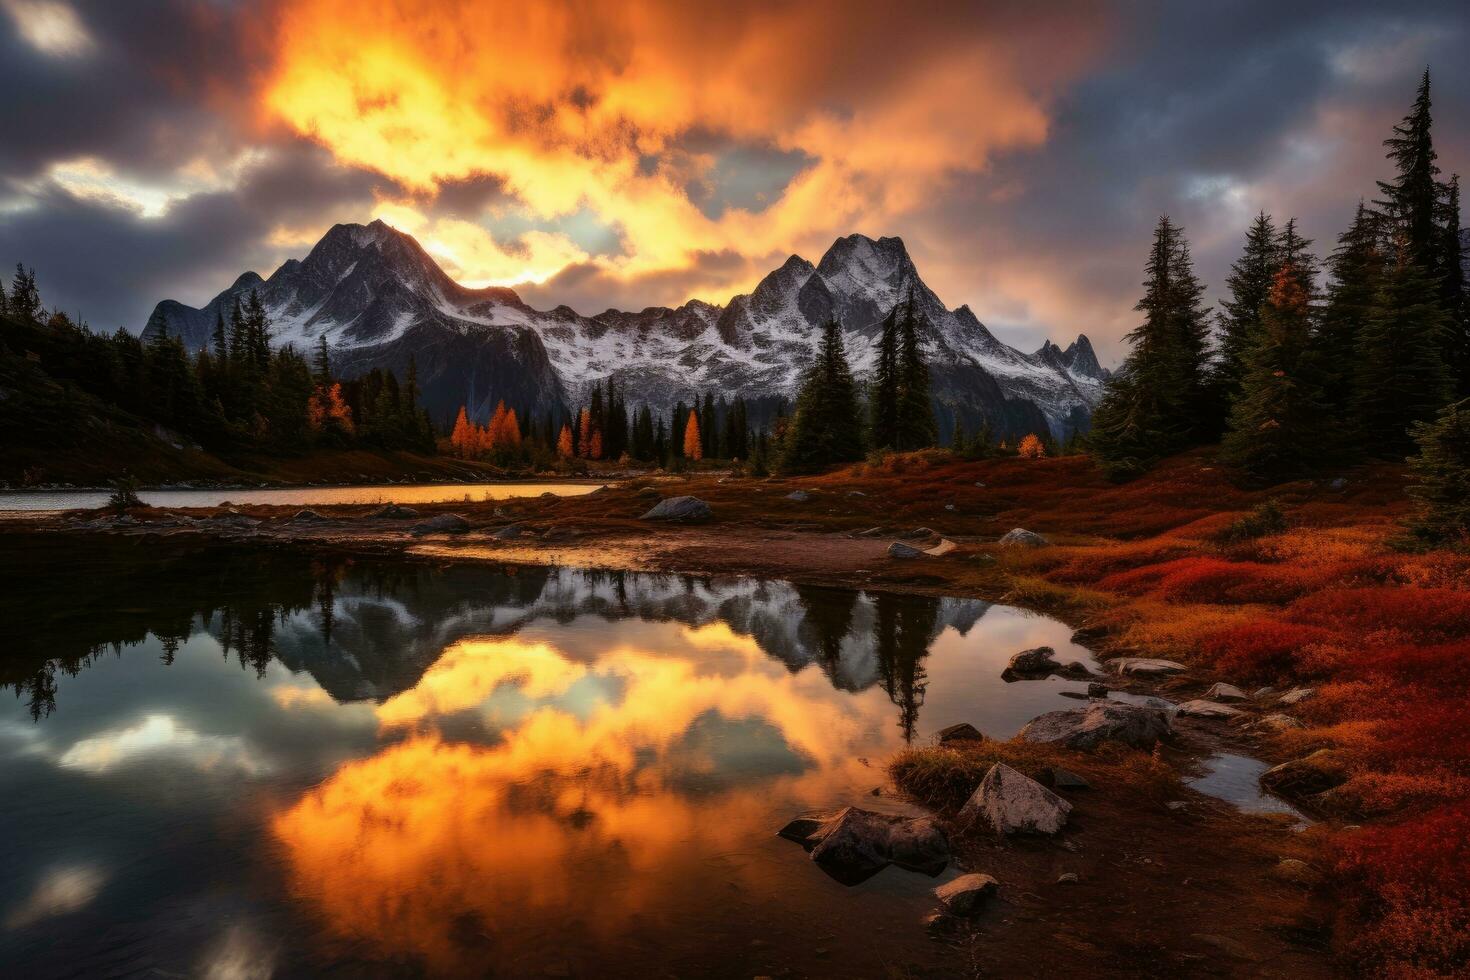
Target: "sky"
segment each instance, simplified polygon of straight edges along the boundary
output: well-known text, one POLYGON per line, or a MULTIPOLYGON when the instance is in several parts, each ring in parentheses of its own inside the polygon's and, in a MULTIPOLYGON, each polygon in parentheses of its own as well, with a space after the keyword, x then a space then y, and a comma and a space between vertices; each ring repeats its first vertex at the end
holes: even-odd
POLYGON ((1380 142, 1410 106, 1421 71, 1431 69, 1441 167, 1470 174, 1470 7, 1458 2, 985 2, 905 4, 834 0, 697 3, 651 1, 487 3, 380 0, 0 0, 0 263, 35 267, 44 300, 103 328, 140 330, 155 302, 168 297, 199 306, 249 268, 268 276, 286 258, 303 256, 333 223, 382 220, 415 236, 452 277, 470 286, 509 285, 541 309, 564 303, 585 314, 702 299, 723 304, 795 253, 816 261, 837 236, 902 236, 925 280, 951 308, 967 303, 1001 338, 1025 349, 1087 333, 1107 364, 1124 354, 1151 229, 1161 213, 1183 224, 1214 301, 1252 214, 1293 215, 1323 255, 1388 168, 1380 142))

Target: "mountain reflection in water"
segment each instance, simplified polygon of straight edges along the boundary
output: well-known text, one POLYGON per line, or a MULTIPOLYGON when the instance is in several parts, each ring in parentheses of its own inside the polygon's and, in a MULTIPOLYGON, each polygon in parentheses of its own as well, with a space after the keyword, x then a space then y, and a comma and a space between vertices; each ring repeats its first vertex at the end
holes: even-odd
POLYGON ((874 952, 920 967, 942 956, 918 925, 932 880, 892 870, 853 890, 829 881, 773 831, 796 812, 848 804, 902 808, 867 791, 883 782, 881 763, 906 742, 962 719, 1002 737, 1079 686, 1059 679, 1006 686, 998 676, 1011 652, 1045 642, 1084 662, 1060 623, 971 600, 863 593, 744 579, 334 560, 211 548, 136 563, 137 550, 92 554, 86 594, 55 588, 76 576, 75 561, 48 554, 3 602, 33 627, 0 658, 0 680, 20 696, 0 721, 0 776, 26 787, 26 803, 0 818, 18 853, 0 868, 0 916, 22 924, 0 930, 0 952, 42 974, 68 962, 57 943, 188 973, 222 949, 258 951, 270 968, 298 973, 339 966, 435 973, 640 973, 653 968, 739 975, 802 967, 822 947, 819 972, 871 970, 874 952), (203 902, 236 925, 222 934, 209 919, 170 921, 161 942, 157 914, 203 902), (85 898, 32 910, 48 880, 89 885, 85 898), (104 870, 125 860, 142 870, 126 888, 104 870))

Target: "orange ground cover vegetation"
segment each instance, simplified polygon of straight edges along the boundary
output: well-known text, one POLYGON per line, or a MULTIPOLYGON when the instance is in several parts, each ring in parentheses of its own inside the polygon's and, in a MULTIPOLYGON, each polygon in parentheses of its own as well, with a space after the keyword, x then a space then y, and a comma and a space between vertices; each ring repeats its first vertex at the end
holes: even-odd
POLYGON ((1345 483, 1303 481, 1253 493, 1233 486, 1206 451, 1175 458, 1136 482, 1113 486, 1082 457, 930 466, 896 491, 908 506, 946 499, 985 501, 997 531, 1020 525, 1050 536, 1054 547, 1001 554, 1001 562, 1022 593, 1073 587, 1092 618, 1111 628, 1117 647, 1191 662, 1241 685, 1312 685, 1318 695, 1291 710, 1306 726, 1274 736, 1278 756, 1289 759, 1326 747, 1346 763, 1351 778, 1321 799, 1331 825, 1335 866, 1345 904, 1340 942, 1358 968, 1370 976, 1470 976, 1470 555, 1450 550, 1409 552, 1396 545, 1408 506, 1400 467, 1365 467, 1345 474, 1345 483), (1221 532, 1267 498, 1278 502, 1288 529, 1230 545, 1221 532))

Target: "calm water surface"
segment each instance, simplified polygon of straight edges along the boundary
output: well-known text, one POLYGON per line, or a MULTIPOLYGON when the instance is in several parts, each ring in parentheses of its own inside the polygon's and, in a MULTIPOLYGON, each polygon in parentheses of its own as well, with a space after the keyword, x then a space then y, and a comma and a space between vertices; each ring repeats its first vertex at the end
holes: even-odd
MULTIPOLYGON (((420 504, 443 502, 497 500, 515 497, 533 497, 549 491, 565 497, 591 493, 599 484, 589 483, 485 483, 481 484, 370 485, 366 486, 305 487, 251 490, 230 489, 142 491, 139 496, 143 503, 158 507, 180 508, 217 506, 223 503, 304 506, 383 503, 420 504)), ((0 492, 0 512, 52 511, 97 508, 106 504, 108 491, 82 490, 20 490, 0 492)))
POLYGON ((1042 643, 1091 664, 1061 623, 986 602, 847 592, 765 581, 389 563, 350 563, 210 547, 169 554, 114 540, 80 554, 54 543, 0 561, 0 682, 13 693, 0 697, 0 973, 17 976, 569 975, 880 975, 889 970, 942 976, 958 968, 951 951, 926 939, 922 924, 936 880, 893 868, 848 889, 773 832, 797 813, 851 804, 896 811, 902 804, 871 795, 892 752, 961 720, 1004 738, 1041 711, 1076 705, 1058 694, 1084 687, 1062 679, 1005 684, 998 676, 1012 652, 1042 643))

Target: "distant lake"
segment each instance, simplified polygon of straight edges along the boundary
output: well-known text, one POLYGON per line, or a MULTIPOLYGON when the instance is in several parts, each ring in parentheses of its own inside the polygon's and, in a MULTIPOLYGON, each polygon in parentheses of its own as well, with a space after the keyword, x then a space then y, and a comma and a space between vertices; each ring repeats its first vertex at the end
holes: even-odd
POLYGON ((894 751, 962 721, 1002 739, 1086 685, 1058 678, 1005 684, 1000 675, 1012 653, 1045 643, 1063 659, 1095 663, 1060 621, 981 601, 807 587, 775 581, 338 559, 209 545, 138 548, 134 541, 40 539, 21 556, 0 554, 0 623, 8 624, 0 652, 0 805, 0 962, 9 976, 206 975, 800 976, 947 975, 965 966, 924 933, 936 880, 892 867, 854 888, 835 882, 775 830, 797 814, 849 805, 908 813, 905 803, 873 794, 894 751))
MULTIPOLYGON (((549 491, 565 497, 590 493, 599 483, 537 483, 503 482, 498 483, 298 487, 271 489, 216 489, 144 491, 138 495, 146 505, 169 508, 212 507, 223 503, 300 506, 389 503, 420 504, 446 502, 498 500, 514 497, 533 497, 549 491)), ((31 512, 97 508, 106 504, 108 491, 84 490, 20 490, 0 492, 0 512, 13 511, 31 512)))

